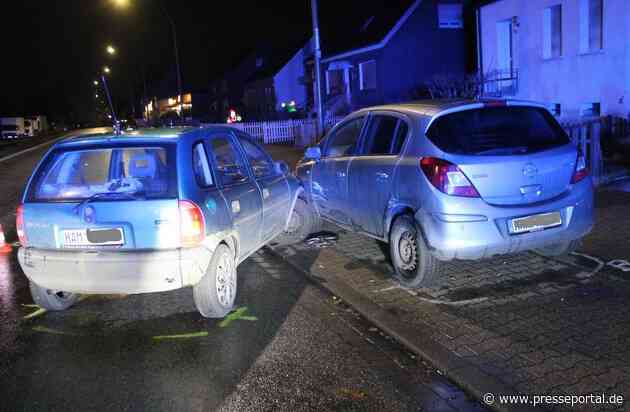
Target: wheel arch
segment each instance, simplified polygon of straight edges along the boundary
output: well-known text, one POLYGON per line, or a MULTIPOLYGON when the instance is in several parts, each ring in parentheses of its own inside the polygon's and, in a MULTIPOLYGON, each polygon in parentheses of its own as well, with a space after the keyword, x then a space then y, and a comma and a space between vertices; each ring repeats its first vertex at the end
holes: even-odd
POLYGON ((411 215, 413 219, 415 211, 409 204, 403 203, 397 203, 390 206, 386 213, 385 217, 385 221, 384 230, 383 236, 389 244, 389 236, 391 229, 393 223, 397 217, 407 214, 411 215))

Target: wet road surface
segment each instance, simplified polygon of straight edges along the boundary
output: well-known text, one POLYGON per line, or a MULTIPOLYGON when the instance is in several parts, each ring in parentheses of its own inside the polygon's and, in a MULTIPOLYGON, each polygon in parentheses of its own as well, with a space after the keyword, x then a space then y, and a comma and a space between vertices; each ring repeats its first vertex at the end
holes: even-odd
MULTIPOLYGON (((239 291, 236 311, 223 320, 204 320, 195 310, 190 289, 158 294, 89 296, 65 312, 43 312, 32 305, 27 282, 17 263, 15 248, 5 247, 0 254, 0 411, 111 410, 192 411, 211 410, 422 410, 426 411, 481 410, 480 406, 427 365, 417 359, 338 300, 313 285, 283 262, 262 250, 239 266, 239 291)), ((2 220, 9 229, 8 238, 13 242, 12 215, 24 183, 44 148, 0 164, 0 189, 5 195, 0 202, 2 220)))
POLYGON ((27 283, 16 264, 14 251, 0 256, 1 344, 0 367, 0 396, 3 400, 0 410, 12 411, 95 410, 203 411, 210 410, 366 410, 481 410, 479 406, 440 375, 416 359, 338 300, 312 285, 283 262, 261 250, 239 267, 239 293, 236 311, 225 320, 207 320, 199 316, 194 308, 190 289, 150 295, 89 296, 67 311, 39 313, 31 304, 27 283))

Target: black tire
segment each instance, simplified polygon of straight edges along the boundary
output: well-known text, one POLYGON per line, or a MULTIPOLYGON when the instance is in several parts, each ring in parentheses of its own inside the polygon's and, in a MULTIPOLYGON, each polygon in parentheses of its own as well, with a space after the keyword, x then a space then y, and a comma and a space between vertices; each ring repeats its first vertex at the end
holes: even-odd
POLYGON ((428 249, 420 229, 412 217, 408 215, 402 215, 395 220, 390 231, 389 247, 391 260, 395 270, 395 276, 402 286, 413 288, 426 287, 433 284, 441 275, 443 271, 443 263, 433 256, 428 249))
POLYGON ((68 309, 76 303, 79 297, 79 294, 51 290, 40 286, 31 281, 29 283, 31 295, 35 304, 49 311, 62 311, 68 309))
POLYGON ((292 212, 288 228, 274 239, 272 243, 278 246, 286 246, 300 243, 304 241, 309 235, 318 231, 320 227, 320 222, 319 217, 313 207, 300 198, 298 198, 292 212))
POLYGON ((223 318, 234 308, 234 304, 237 291, 237 284, 236 263, 233 252, 229 247, 224 244, 220 244, 216 249, 214 253, 205 275, 197 284, 193 286, 193 296, 196 307, 201 315, 207 318, 223 318), (224 297, 223 292, 229 295, 224 297))
POLYGON ((567 255, 577 250, 581 245, 583 239, 576 239, 574 240, 561 242, 549 245, 543 248, 535 249, 538 254, 548 257, 558 257, 567 255))

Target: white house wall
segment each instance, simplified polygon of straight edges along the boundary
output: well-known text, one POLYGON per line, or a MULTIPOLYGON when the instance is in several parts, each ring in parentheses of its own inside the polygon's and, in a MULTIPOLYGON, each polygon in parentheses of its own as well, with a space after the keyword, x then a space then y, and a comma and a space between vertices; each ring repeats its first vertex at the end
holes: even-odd
POLYGON ((298 80, 305 75, 304 70, 304 57, 305 59, 304 49, 300 49, 291 59, 274 77, 274 85, 276 96, 276 110, 281 111, 281 105, 283 102, 288 103, 292 101, 296 102, 297 107, 305 107, 307 97, 306 86, 298 80))
POLYGON ((497 23, 516 16, 518 23, 514 33, 514 66, 519 72, 518 91, 515 97, 551 103, 561 103, 563 117, 577 117, 583 104, 600 102, 602 114, 610 114, 627 116, 630 111, 630 0, 603 0, 603 50, 585 54, 580 54, 579 13, 579 0, 501 0, 481 8, 481 33, 482 65, 484 73, 498 69, 497 43, 497 23), (543 9, 558 4, 562 4, 562 57, 543 60, 543 9))

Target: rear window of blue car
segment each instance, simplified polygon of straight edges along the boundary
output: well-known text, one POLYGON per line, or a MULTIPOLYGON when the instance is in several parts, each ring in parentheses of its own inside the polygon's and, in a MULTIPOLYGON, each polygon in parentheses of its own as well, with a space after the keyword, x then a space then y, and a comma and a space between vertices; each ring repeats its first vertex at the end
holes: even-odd
POLYGON ((147 145, 145 146, 130 146, 94 147, 75 149, 59 148, 50 153, 37 171, 29 188, 27 200, 39 202, 54 201, 69 201, 82 200, 98 194, 127 194, 149 199, 172 198, 177 196, 175 157, 175 145, 147 145))
POLYGON ((530 153, 565 145, 569 143, 569 138, 557 122, 549 112, 541 108, 521 106, 502 106, 460 111, 441 116, 434 120, 426 134, 429 139, 442 150, 448 153, 470 155, 514 155, 530 153))

